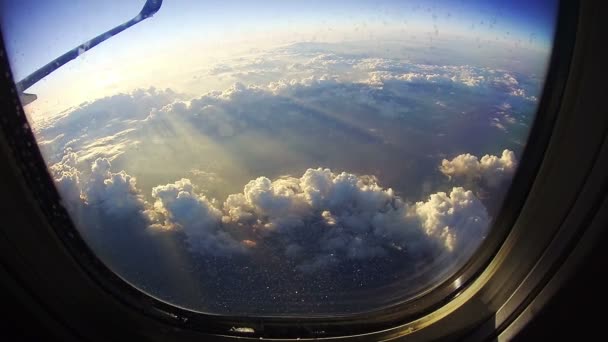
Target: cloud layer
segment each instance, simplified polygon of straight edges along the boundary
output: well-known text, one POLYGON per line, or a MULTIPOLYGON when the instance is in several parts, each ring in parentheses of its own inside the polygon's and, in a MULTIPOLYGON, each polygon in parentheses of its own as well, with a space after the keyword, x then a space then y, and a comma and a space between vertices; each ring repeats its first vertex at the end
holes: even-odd
POLYGON ((211 79, 222 76, 229 85, 193 98, 170 90, 142 89, 81 104, 53 118, 35 125, 40 145, 51 164, 61 160, 65 149, 70 148, 81 158, 91 162, 100 157, 111 160, 140 147, 142 141, 154 139, 159 134, 176 134, 173 122, 178 118, 201 133, 216 138, 230 138, 245 131, 268 134, 276 133, 277 127, 296 132, 312 125, 334 127, 359 140, 363 138, 389 141, 399 139, 381 127, 390 126, 405 129, 428 124, 429 119, 439 116, 449 124, 460 119, 456 115, 477 107, 479 111, 488 111, 485 115, 489 126, 504 130, 515 123, 525 124, 529 119, 518 114, 534 107, 539 91, 539 81, 504 70, 466 65, 446 65, 424 64, 401 58, 376 57, 327 51, 332 46, 294 45, 264 52, 247 58, 239 57, 202 70, 199 76, 211 79), (512 109, 508 115, 502 110, 492 113, 497 98, 512 109), (427 112, 435 114, 431 118, 420 114, 427 112), (454 95, 462 97, 462 102, 454 101, 454 95), (361 128, 351 122, 360 120, 361 128), (375 134, 369 132, 369 127, 377 130, 375 134), (493 114, 502 114, 495 118, 489 118, 493 114), (367 121, 362 121, 363 111, 367 121))
MULTIPOLYGON (((253 289, 267 303, 276 303, 276 298, 301 299, 291 291, 302 283, 302 298, 335 308, 331 301, 362 289, 384 289, 395 285, 394 295, 423 288, 460 266, 484 239, 517 163, 515 155, 520 153, 536 103, 537 85, 532 77, 495 68, 436 64, 429 61, 374 56, 357 52, 332 51, 332 45, 299 44, 252 54, 199 70, 193 82, 217 80, 223 85, 192 95, 150 88, 87 102, 36 126, 37 138, 66 206, 84 237, 105 262, 115 266, 116 272, 145 289, 159 289, 156 295, 173 300, 180 296, 182 305, 202 309, 240 297, 244 285, 253 289), (501 146, 502 155, 483 155, 488 146, 501 146), (192 298, 208 298, 217 296, 207 303, 192 304, 192 298), (189 294, 180 286, 190 284, 189 294)), ((230 303, 210 311, 225 312, 230 303)))
MULTIPOLYGON (((311 272, 347 261, 368 260, 403 255, 414 262, 433 260, 452 253, 470 253, 484 238, 491 216, 475 194, 476 187, 497 187, 512 176, 516 166, 514 152, 506 149, 501 156, 464 154, 441 162, 439 170, 457 184, 465 184, 471 191, 455 185, 445 192, 436 192, 416 202, 411 195, 421 191, 409 184, 418 184, 415 174, 392 161, 405 150, 410 152, 402 158, 416 164, 432 150, 434 142, 446 133, 428 134, 433 121, 460 123, 464 119, 449 112, 451 98, 456 93, 476 98, 490 91, 502 94, 502 111, 514 109, 505 99, 519 98, 523 101, 533 101, 516 75, 505 71, 467 66, 443 66, 415 63, 403 60, 300 50, 296 47, 250 59, 211 68, 208 74, 241 80, 277 72, 285 77, 255 84, 236 83, 222 91, 213 91, 189 100, 170 90, 140 90, 88 103, 38 128, 39 138, 66 205, 83 224, 103 226, 103 222, 137 222, 138 230, 176 232, 184 236, 188 249, 198 254, 222 257, 252 254, 280 254, 302 271, 311 272), (201 185, 177 173, 171 182, 148 185, 145 191, 140 190, 133 175, 123 170, 144 153, 160 159, 168 137, 178 140, 168 150, 180 155, 209 141, 221 151, 221 159, 233 150, 249 150, 260 142, 281 140, 300 163, 317 163, 319 143, 327 147, 325 159, 335 170, 355 168, 353 172, 335 172, 328 168, 296 167, 301 176, 280 176, 284 171, 246 181, 243 189, 216 200, 201 185), (369 165, 391 163, 395 168, 379 170, 393 184, 401 184, 397 191, 381 186, 376 177, 364 175, 377 170, 369 165), (379 160, 369 161, 361 169, 344 151, 350 147, 379 160), (435 88, 436 99, 430 102, 417 94, 435 88), (436 117, 416 116, 431 109, 436 117), (408 150, 412 140, 417 141, 417 148, 408 150), (408 195, 407 201, 396 193, 408 195), (191 146, 183 144, 192 138, 191 146)), ((251 159, 267 160, 274 152, 251 150, 251 159)), ((193 164, 182 167, 210 174, 209 169, 193 164)), ((436 172, 434 168, 419 171, 420 178, 436 172)), ((261 173, 274 167, 271 162, 261 163, 261 173)), ((260 167, 243 163, 244 169, 260 167)), ((195 153, 184 158, 198 159, 195 153)))

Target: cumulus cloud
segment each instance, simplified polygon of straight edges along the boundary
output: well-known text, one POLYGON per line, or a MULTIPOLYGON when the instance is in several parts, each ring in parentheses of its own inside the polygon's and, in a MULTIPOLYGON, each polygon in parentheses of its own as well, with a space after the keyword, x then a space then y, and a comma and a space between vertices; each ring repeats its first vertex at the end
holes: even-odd
POLYGON ((81 174, 77 167, 77 157, 75 153, 70 150, 67 150, 60 162, 49 166, 49 170, 54 180, 58 190, 61 194, 63 201, 63 205, 73 210, 73 206, 80 204, 82 198, 81 193, 81 187, 80 180, 81 174))
POLYGON ((114 229, 133 229, 143 231, 153 229, 180 231, 185 234, 189 247, 194 251, 205 254, 218 256, 243 252, 243 247, 226 232, 221 230, 220 224, 222 213, 204 196, 196 193, 195 188, 188 179, 183 179, 171 184, 162 185, 152 188, 153 205, 147 202, 136 184, 136 179, 124 171, 111 172, 112 165, 108 159, 99 158, 92 163, 90 175, 84 180, 76 167, 77 159, 75 153, 68 151, 62 161, 53 165, 49 168, 60 192, 65 206, 78 224, 85 229, 94 226, 107 230, 107 234, 111 234, 114 229))
POLYGON ((161 227, 167 229, 181 228, 186 235, 190 246, 193 251, 210 255, 220 256, 232 253, 243 252, 243 247, 225 231, 221 230, 221 219, 222 213, 203 195, 197 194, 194 187, 189 179, 182 179, 170 184, 153 187, 152 196, 155 201, 152 209, 148 210, 147 214, 151 217, 152 227, 161 227))
POLYGON ((224 204, 224 222, 259 230, 263 237, 277 242, 275 248, 282 249, 286 257, 297 260, 300 269, 310 271, 345 260, 360 260, 383 257, 398 250, 407 253, 412 261, 424 255, 438 255, 456 250, 461 253, 467 253, 472 248, 464 249, 468 242, 475 245, 481 241, 489 223, 489 217, 483 205, 472 193, 461 188, 454 188, 449 195, 442 192, 433 195, 425 202, 410 204, 406 203, 390 189, 382 188, 374 177, 356 175, 343 172, 337 174, 328 169, 308 169, 301 178, 289 177, 273 181, 262 177, 247 183, 242 194, 230 195, 224 204))
POLYGON ((92 164, 90 177, 86 185, 83 190, 84 197, 88 205, 95 206, 102 209, 106 213, 114 216, 129 215, 135 212, 143 212, 145 204, 143 198, 140 192, 136 187, 136 179, 125 172, 124 170, 116 173, 111 172, 111 164, 109 160, 104 158, 98 158, 92 164))
POLYGON ((510 179, 514 173, 517 165, 517 161, 514 152, 509 150, 505 149, 500 157, 492 155, 485 155, 480 159, 472 154, 462 154, 455 157, 451 160, 444 159, 439 169, 445 175, 451 178, 463 179, 469 181, 479 181, 491 187, 496 187, 506 180, 510 179))
POLYGON ((456 249, 460 250, 464 249, 462 245, 473 244, 473 248, 484 237, 490 220, 485 208, 481 202, 475 197, 472 191, 463 189, 462 187, 456 187, 448 194, 441 192, 431 195, 428 201, 424 202, 417 202, 413 209, 413 211, 419 220, 427 235, 435 237, 440 239, 448 250, 452 251, 456 249))
MULTIPOLYGON (((82 206, 92 219, 98 219, 101 213, 112 217, 114 222, 125 222, 120 217, 137 216, 143 225, 140 229, 157 229, 184 232, 190 251, 206 255, 221 256, 239 255, 257 249, 277 251, 296 264, 301 271, 310 272, 349 260, 366 260, 385 257, 393 253, 405 253, 413 262, 422 258, 437 257, 446 253, 470 253, 482 240, 490 220, 485 208, 472 192, 456 186, 449 194, 441 192, 431 195, 427 200, 414 203, 406 203, 390 189, 381 187, 375 177, 333 172, 329 169, 309 169, 300 177, 283 177, 273 181, 265 177, 254 179, 245 185, 242 193, 232 194, 221 204, 199 193, 189 179, 182 179, 172 183, 154 187, 151 194, 153 204, 148 203, 137 188, 135 179, 124 171, 112 172, 111 162, 101 157, 92 163, 89 178, 83 181, 75 168, 75 155, 69 152, 63 161, 52 166, 51 170, 65 201, 82 206), (234 237, 240 231, 252 239, 241 239, 234 237)), ((485 164, 498 163, 491 158, 482 158, 485 164)))
POLYGON ((392 196, 392 192, 378 187, 375 181, 344 173, 336 175, 327 169, 310 169, 300 178, 285 178, 272 181, 265 177, 261 177, 248 183, 244 188, 243 193, 229 196, 224 204, 225 216, 224 221, 259 230, 262 237, 275 241, 277 249, 282 250, 286 257, 296 260, 300 269, 309 271, 348 259, 363 259, 387 255, 385 249, 374 235, 371 220, 378 210, 385 207, 385 201, 392 196), (387 197, 383 202, 382 197, 387 197))

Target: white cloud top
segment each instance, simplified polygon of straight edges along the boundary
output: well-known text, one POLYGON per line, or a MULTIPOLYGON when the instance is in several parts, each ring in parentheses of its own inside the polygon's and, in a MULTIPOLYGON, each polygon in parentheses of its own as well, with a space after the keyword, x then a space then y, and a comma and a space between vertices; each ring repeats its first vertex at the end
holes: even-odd
POLYGON ((444 159, 441 164, 440 171, 445 175, 452 178, 458 178, 470 181, 480 181, 486 185, 494 187, 499 185, 504 181, 510 179, 516 170, 517 162, 514 152, 505 149, 500 157, 492 155, 484 155, 481 159, 468 153, 459 155, 450 160, 444 159))
POLYGON ((200 253, 214 255, 223 255, 233 252, 242 252, 243 247, 225 232, 221 230, 220 223, 222 213, 203 195, 197 194, 194 187, 189 179, 181 179, 172 184, 162 185, 153 188, 152 196, 155 200, 153 207, 147 211, 153 227, 161 227, 165 229, 181 229, 186 234, 191 249, 200 253))
POLYGON ((441 192, 431 195, 427 202, 417 202, 413 210, 420 221, 427 235, 436 237, 442 240, 445 247, 451 251, 458 248, 462 250, 462 244, 470 243, 470 241, 480 241, 484 236, 488 225, 489 219, 484 206, 474 195, 472 191, 468 191, 460 187, 456 187, 448 194, 441 192))

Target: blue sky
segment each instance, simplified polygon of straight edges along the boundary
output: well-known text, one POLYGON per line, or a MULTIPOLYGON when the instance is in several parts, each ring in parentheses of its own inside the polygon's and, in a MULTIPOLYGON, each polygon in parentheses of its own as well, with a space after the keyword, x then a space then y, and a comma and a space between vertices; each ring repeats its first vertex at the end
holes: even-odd
MULTIPOLYGON (((148 40, 151 44, 160 45, 185 39, 205 39, 209 34, 269 29, 275 25, 280 29, 290 26, 332 26, 360 22, 404 23, 425 25, 430 29, 434 23, 441 29, 445 27, 449 32, 454 26, 468 29, 471 34, 491 33, 503 39, 535 40, 542 44, 548 43, 552 38, 557 2, 553 0, 534 1, 516 0, 407 1, 387 0, 365 1, 330 0, 294 1, 220 1, 166 0, 153 23, 141 24, 131 30, 142 31, 138 38, 148 40)), ((139 10, 144 1, 82 1, 58 0, 46 1, 25 0, 21 1, 0 1, 2 27, 9 50, 16 56, 14 68, 19 79, 74 46, 134 16, 139 10)), ((111 44, 114 49, 128 49, 128 40, 113 39, 103 44, 111 44)))

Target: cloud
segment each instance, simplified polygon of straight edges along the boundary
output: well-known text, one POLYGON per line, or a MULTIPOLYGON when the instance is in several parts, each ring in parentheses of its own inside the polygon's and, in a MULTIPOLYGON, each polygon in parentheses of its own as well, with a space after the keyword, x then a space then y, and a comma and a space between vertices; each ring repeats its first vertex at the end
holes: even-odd
POLYGON ((361 82, 378 87, 382 87, 388 82, 400 81, 412 84, 432 84, 446 86, 462 86, 470 88, 491 89, 510 96, 517 97, 533 102, 537 101, 536 96, 529 96, 527 92, 512 74, 498 70, 487 68, 472 67, 467 65, 459 66, 451 66, 429 65, 414 64, 408 65, 400 71, 388 71, 381 67, 377 68, 373 65, 367 64, 368 67, 373 68, 368 70, 368 79, 361 82))
POLYGON ((109 160, 105 158, 98 158, 92 164, 90 177, 86 185, 83 190, 84 198, 88 205, 100 208, 109 215, 116 216, 128 215, 145 210, 145 203, 140 192, 136 186, 136 179, 125 172, 124 170, 116 173, 111 172, 111 164, 109 160))
POLYGON ((136 179, 124 171, 112 172, 111 162, 104 158, 99 158, 92 163, 89 177, 83 180, 81 174, 75 167, 76 161, 75 153, 68 151, 62 161, 51 166, 50 170, 60 192, 65 206, 77 223, 86 230, 96 227, 111 235, 116 228, 142 232, 156 230, 177 231, 185 234, 189 247, 196 252, 209 255, 219 256, 244 252, 242 245, 221 229, 220 222, 222 214, 203 195, 197 194, 190 180, 183 179, 171 184, 154 187, 152 191, 153 205, 147 202, 136 185, 136 179))
POLYGON ((407 254, 412 262, 423 256, 436 255, 457 251, 465 254, 473 250, 482 239, 489 224, 489 217, 484 207, 471 191, 466 191, 462 188, 454 188, 449 195, 442 192, 431 195, 428 201, 411 204, 406 203, 391 190, 381 187, 373 176, 358 176, 344 172, 337 174, 328 169, 307 169, 302 177, 278 179, 274 181, 261 177, 248 183, 242 193, 229 196, 224 205, 224 222, 260 231, 263 238, 274 241, 273 247, 283 251, 286 258, 297 260, 298 268, 308 272, 347 260, 365 260, 382 257, 401 251, 407 254))
POLYGON ((499 118, 493 118, 490 122, 490 126, 494 127, 506 133, 508 133, 508 130, 506 126, 502 123, 501 122, 499 118))
POLYGON ((405 66, 412 64, 412 63, 406 60, 391 59, 383 58, 361 58, 354 63, 354 68, 369 72, 370 71, 385 71, 396 72, 408 70, 405 66))
POLYGON ((424 202, 417 202, 413 209, 413 211, 419 220, 427 235, 440 239, 448 250, 465 250, 465 246, 471 250, 469 243, 474 248, 484 237, 490 221, 489 217, 484 206, 474 195, 472 191, 463 189, 462 187, 456 187, 448 194, 441 192, 431 195, 428 201, 424 202))
MULTIPOLYGON (((99 158, 92 163, 90 177, 83 182, 74 167, 75 157, 74 152, 68 152, 62 162, 52 165, 51 170, 71 213, 77 202, 81 209, 76 214, 85 216, 84 222, 110 216, 113 222, 135 222, 128 217, 136 218, 141 227, 128 229, 178 231, 184 233, 190 250, 199 254, 223 257, 264 250, 283 254, 286 260, 295 263, 302 272, 311 272, 350 260, 357 261, 376 259, 402 252, 412 262, 418 262, 424 258, 457 252, 461 255, 469 253, 482 241, 490 220, 485 208, 472 192, 456 186, 449 194, 441 192, 432 195, 425 201, 406 203, 389 188, 382 188, 375 177, 333 172, 329 169, 308 169, 300 178, 284 177, 272 181, 264 176, 252 180, 244 186, 242 193, 232 194, 221 205, 197 192, 191 181, 185 178, 169 184, 154 187, 151 195, 153 203, 148 203, 137 188, 135 179, 124 171, 112 172, 110 160, 99 158), (235 238, 239 231, 252 238, 235 238)), ((496 163, 492 158, 482 158, 484 165, 496 163)), ((112 226, 104 226, 105 230, 117 229, 112 226)))
POLYGON ((182 179, 170 184, 153 187, 152 196, 155 201, 152 209, 147 212, 151 219, 153 227, 161 227, 165 229, 180 229, 186 234, 191 250, 208 255, 220 256, 232 253, 241 253, 245 248, 241 245, 226 232, 221 230, 221 219, 222 213, 204 196, 196 193, 194 187, 189 179, 182 179))
POLYGON ((75 153, 70 150, 67 150, 60 162, 57 163, 50 166, 49 169, 57 188, 61 195, 62 199, 62 204, 73 211, 75 206, 80 204, 82 199, 80 179, 81 175, 80 171, 77 168, 77 157, 75 153))
POLYGON ((520 118, 518 121, 519 114, 513 112, 511 104, 507 103, 503 103, 495 107, 496 109, 495 116, 490 119, 490 126, 494 127, 508 134, 510 128, 517 124, 523 126, 529 126, 520 118))
POLYGON ((147 117, 153 109, 162 107, 184 96, 169 89, 159 90, 152 87, 148 89, 137 89, 129 93, 122 93, 86 102, 57 116, 38 123, 36 127, 36 137, 43 153, 50 165, 60 161, 65 149, 69 148, 77 155, 78 159, 93 161, 100 157, 112 159, 130 149, 134 148, 138 143, 138 133, 141 129, 139 123, 147 117))
POLYGON ((381 88, 386 82, 399 81, 416 84, 431 84, 447 86, 463 86, 471 88, 491 89, 499 93, 537 103, 537 96, 532 94, 538 91, 526 82, 525 76, 504 70, 487 67, 479 67, 468 65, 445 65, 417 63, 405 58, 396 58, 377 57, 361 54, 343 53, 332 50, 332 45, 310 45, 294 44, 286 47, 262 52, 247 59, 237 58, 229 66, 224 62, 211 67, 213 75, 219 69, 224 76, 228 71, 234 80, 245 82, 255 81, 257 86, 266 87, 269 82, 272 89, 272 83, 301 84, 307 79, 320 79, 328 76, 344 82, 361 83, 381 88), (279 78, 263 83, 264 76, 273 75, 279 78), (256 75, 260 77, 249 77, 256 75))
MULTIPOLYGON (((92 162, 98 158, 106 158, 116 166, 126 168, 139 151, 151 149, 150 141, 167 151, 176 147, 168 144, 169 139, 195 133, 221 142, 247 134, 258 135, 271 140, 281 139, 289 149, 303 152, 298 157, 305 160, 307 165, 314 163, 313 146, 307 146, 305 140, 336 144, 336 151, 348 146, 375 144, 385 149, 387 143, 399 142, 397 148, 407 149, 403 131, 415 131, 429 126, 445 135, 445 128, 464 120, 463 116, 446 114, 460 114, 466 111, 485 112, 487 108, 476 108, 486 103, 479 98, 499 98, 501 102, 512 102, 518 117, 502 115, 497 121, 490 117, 490 124, 500 129, 512 131, 511 126, 514 121, 524 124, 525 118, 520 115, 523 99, 519 94, 532 94, 528 81, 524 76, 495 69, 474 67, 466 65, 441 65, 414 63, 406 59, 377 57, 327 51, 331 46, 311 47, 299 50, 296 45, 282 49, 266 51, 249 57, 236 58, 211 67, 211 73, 233 73, 234 85, 191 98, 171 90, 141 89, 84 103, 77 107, 39 125, 36 129, 41 148, 50 165, 59 162, 65 149, 70 148, 80 161, 92 162), (281 71, 272 77, 251 78, 239 77, 236 73, 253 72, 264 69, 264 73, 281 71), (442 126, 431 122, 435 117, 443 117, 442 126), (466 101, 475 102, 476 106, 462 106, 466 101), (468 100, 455 101, 461 95, 468 100)), ((336 165, 348 169, 351 165, 336 165)), ((339 159, 338 155, 326 159, 339 159)))
POLYGON ((125 228, 131 229, 134 227, 126 227, 133 222, 133 219, 143 218, 143 214, 146 204, 136 184, 135 178, 122 171, 115 173, 111 171, 111 162, 104 158, 99 158, 92 163, 88 173, 81 172, 78 168, 80 165, 77 154, 68 149, 61 161, 50 166, 49 169, 57 187, 62 199, 62 204, 70 213, 77 224, 87 229, 91 227, 104 227, 106 217, 111 221, 126 219, 125 228))
POLYGON ((445 175, 451 178, 455 178, 468 181, 479 181, 491 187, 495 187, 507 180, 511 179, 516 169, 517 161, 514 152, 505 149, 500 157, 492 155, 485 155, 480 159, 472 154, 462 154, 455 157, 451 160, 444 159, 439 169, 445 175))

